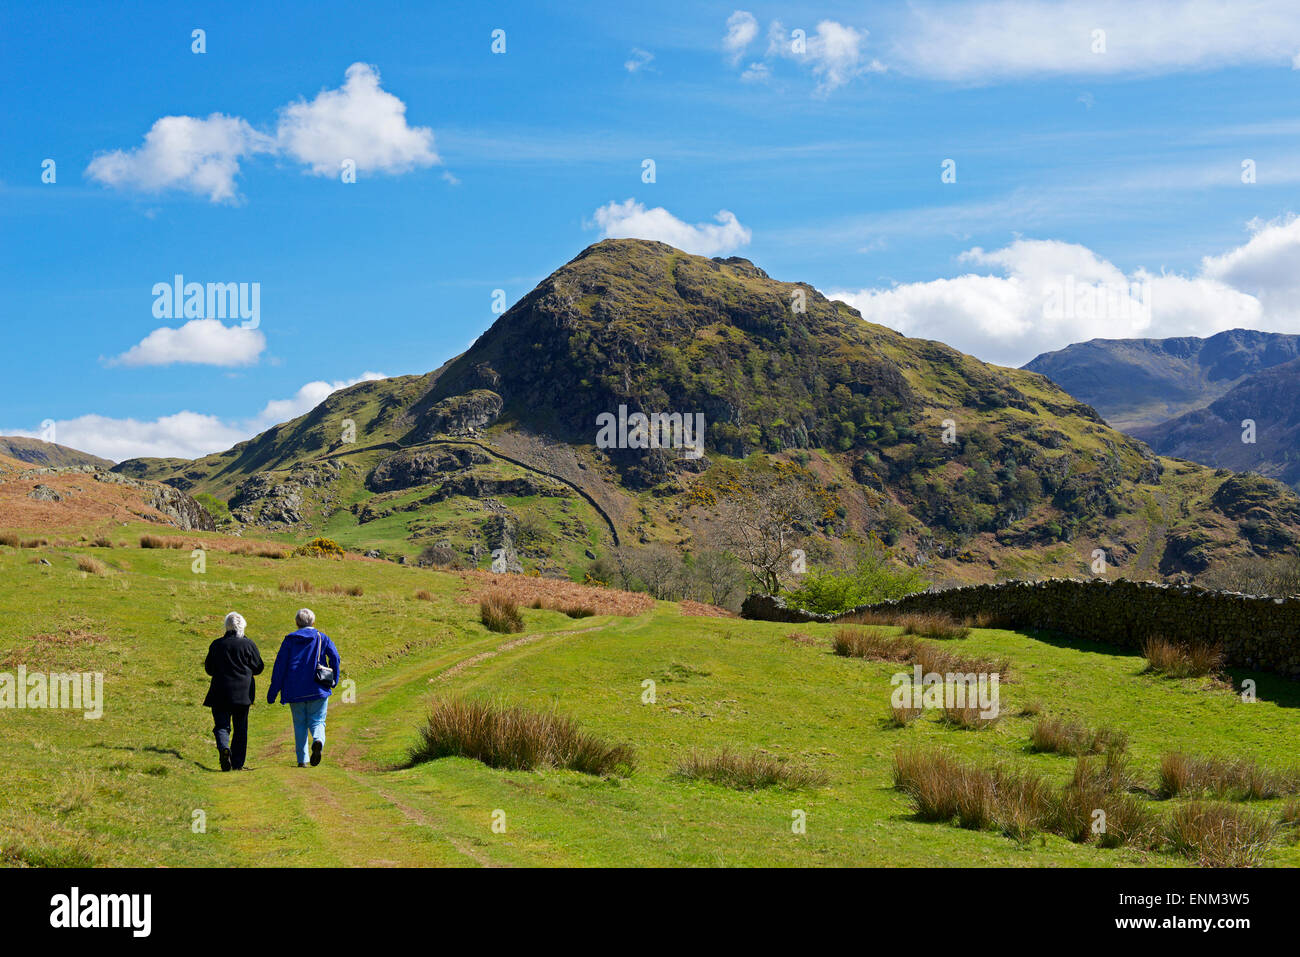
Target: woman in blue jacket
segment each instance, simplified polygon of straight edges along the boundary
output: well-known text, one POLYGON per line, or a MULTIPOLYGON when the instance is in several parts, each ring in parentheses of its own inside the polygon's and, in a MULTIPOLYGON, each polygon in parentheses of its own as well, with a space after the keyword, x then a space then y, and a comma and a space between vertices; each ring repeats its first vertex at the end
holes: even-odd
POLYGON ((341 665, 337 648, 328 636, 314 627, 315 616, 311 609, 298 610, 296 618, 298 630, 285 637, 275 660, 267 698, 268 704, 273 704, 278 694, 290 708, 294 727, 299 767, 315 766, 320 763, 324 744, 328 698, 339 681, 341 665), (308 741, 309 732, 312 740, 309 754, 308 741))

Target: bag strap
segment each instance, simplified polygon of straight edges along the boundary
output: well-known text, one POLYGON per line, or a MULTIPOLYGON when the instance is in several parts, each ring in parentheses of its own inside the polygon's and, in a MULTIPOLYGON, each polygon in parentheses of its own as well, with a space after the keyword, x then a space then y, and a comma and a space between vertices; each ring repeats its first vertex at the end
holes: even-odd
POLYGON ((316 643, 316 665, 318 669, 321 661, 321 657, 323 650, 323 634, 317 629, 318 633, 316 643))

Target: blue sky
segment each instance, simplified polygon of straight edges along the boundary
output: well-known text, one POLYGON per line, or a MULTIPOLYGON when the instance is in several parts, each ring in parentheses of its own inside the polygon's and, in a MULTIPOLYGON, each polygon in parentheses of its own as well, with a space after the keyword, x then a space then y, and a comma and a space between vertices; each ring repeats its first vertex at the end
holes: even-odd
POLYGON ((1239 325, 1300 332, 1300 150, 1300 15, 1283 2, 752 4, 717 4, 281 4, 230 11, 229 5, 8 5, 0 13, 0 75, 10 96, 0 120, 0 277, 11 358, 0 386, 0 433, 37 434, 51 421, 58 441, 111 457, 212 452, 308 408, 336 386, 369 374, 424 373, 461 351, 493 321, 493 290, 511 301, 605 234, 659 238, 707 255, 745 255, 777 278, 805 281, 860 308, 867 318, 1010 365, 1091 336, 1206 334, 1239 325), (180 273, 189 281, 260 283, 259 327, 155 316, 153 286, 180 273), (1042 303, 1063 288, 1122 293, 1109 307, 1047 315, 1042 303), (357 182, 342 182, 340 157, 357 164, 357 182), (505 53, 492 52, 493 30, 505 30, 505 53), (192 52, 194 29, 204 30, 205 53, 192 52), (55 182, 42 182, 44 160, 55 160, 55 182), (955 182, 942 182, 944 160, 955 161, 955 182), (642 181, 645 159, 655 161, 655 182, 642 181))

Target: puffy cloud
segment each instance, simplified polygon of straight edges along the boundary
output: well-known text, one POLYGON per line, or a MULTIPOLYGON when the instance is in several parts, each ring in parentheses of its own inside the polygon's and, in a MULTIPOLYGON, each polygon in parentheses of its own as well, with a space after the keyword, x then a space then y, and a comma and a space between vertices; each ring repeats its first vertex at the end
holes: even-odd
POLYGON ((215 113, 204 119, 187 116, 165 116, 155 122, 139 148, 102 153, 93 159, 86 171, 89 177, 106 185, 121 189, 154 192, 170 189, 180 189, 207 196, 212 202, 234 202, 238 197, 235 180, 241 158, 274 150, 275 144, 270 138, 256 131, 244 119, 215 113))
POLYGON ((1295 65, 1300 44, 1300 23, 1291 0, 1253 0, 1247 3, 1210 0, 1096 0, 1083 5, 1042 0, 987 0, 968 4, 930 3, 911 5, 909 18, 901 22, 890 60, 906 72, 948 80, 976 82, 1040 75, 1158 74, 1244 64, 1295 65))
POLYGON ((662 241, 690 253, 708 256, 716 256, 731 252, 749 243, 752 235, 750 230, 741 225, 734 214, 726 210, 720 210, 715 216, 717 224, 700 223, 692 225, 679 219, 661 207, 649 209, 632 198, 620 203, 612 201, 596 210, 594 216, 595 224, 602 229, 602 238, 636 238, 662 241))
POLYGON ((256 329, 225 325, 217 319, 195 319, 178 328, 162 327, 155 330, 126 352, 110 361, 111 365, 148 366, 179 364, 201 364, 230 367, 254 364, 266 346, 265 336, 256 329))
POLYGON ((1294 320, 1300 317, 1300 218, 1291 216, 1270 222, 1252 221, 1249 225, 1253 235, 1247 243, 1219 256, 1208 256, 1203 259, 1201 270, 1203 274, 1255 295, 1271 315, 1294 320))
MULTIPOLYGON (((1140 268, 1128 274, 1082 245, 1050 240, 1020 240, 991 252, 976 248, 961 255, 960 261, 992 272, 971 272, 957 277, 858 290, 832 290, 826 295, 856 307, 868 321, 886 325, 910 336, 940 340, 983 359, 1007 365, 1021 365, 1038 354, 1092 338, 1156 338, 1211 335, 1230 328, 1300 328, 1295 320, 1297 295, 1292 291, 1289 315, 1267 307, 1259 297, 1227 280, 1230 269, 1203 268, 1199 275, 1154 274, 1140 268)), ((1237 262, 1245 246, 1220 258, 1207 258, 1206 263, 1237 262)), ((1300 267, 1299 245, 1292 253, 1293 271, 1300 267)))
MULTIPOLYGON (((214 416, 184 411, 149 421, 143 421, 131 418, 120 419, 92 414, 55 422, 55 436, 59 444, 115 461, 138 457, 173 457, 194 458, 225 449, 249 437, 245 431, 222 421, 214 416)), ((6 434, 42 437, 35 433, 12 430, 6 434)))
POLYGON ((361 382, 379 380, 387 377, 380 373, 367 371, 357 378, 332 382, 318 381, 309 382, 300 388, 295 395, 287 399, 271 400, 255 418, 249 421, 254 434, 279 423, 291 420, 311 410, 335 392, 361 382))
MULTIPOLYGON (((319 381, 306 384, 291 398, 271 401, 253 418, 240 421, 226 421, 216 416, 184 411, 152 420, 115 418, 94 414, 54 422, 54 436, 59 444, 116 461, 139 457, 179 457, 191 459, 225 450, 279 423, 304 414, 334 392, 363 381, 384 378, 382 374, 367 371, 357 378, 330 383, 319 381)), ((41 433, 10 429, 1 433, 42 439, 41 433)))
POLYGON ((205 119, 188 116, 167 116, 156 121, 139 147, 131 150, 116 150, 95 156, 85 171, 88 178, 116 188, 151 193, 177 188, 206 196, 212 202, 236 202, 239 198, 236 182, 242 160, 260 153, 285 154, 305 165, 312 174, 337 176, 344 160, 354 160, 358 172, 402 173, 440 163, 431 129, 407 124, 405 102, 381 88, 377 69, 361 62, 348 67, 342 88, 322 91, 311 102, 301 99, 282 108, 274 137, 257 130, 241 117, 215 113, 205 119))
POLYGON ((439 162, 434 146, 432 129, 407 125, 406 105, 397 97, 381 88, 379 72, 365 63, 355 63, 346 70, 344 85, 338 89, 321 91, 311 102, 301 100, 282 108, 276 138, 282 149, 317 175, 337 176, 342 162, 348 159, 355 161, 359 172, 403 173, 418 167, 429 167, 439 162))
POLYGON ((736 10, 728 18, 726 23, 727 31, 723 39, 723 47, 733 65, 739 62, 747 48, 757 36, 759 31, 757 19, 748 11, 736 10))

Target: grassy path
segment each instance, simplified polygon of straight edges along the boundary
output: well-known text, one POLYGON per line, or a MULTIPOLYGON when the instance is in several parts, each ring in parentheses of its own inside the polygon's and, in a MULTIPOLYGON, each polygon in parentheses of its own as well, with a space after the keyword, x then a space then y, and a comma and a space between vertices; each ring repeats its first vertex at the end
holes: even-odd
MULTIPOLYGON (((32 668, 104 672, 106 697, 103 719, 91 722, 66 711, 0 711, 0 864, 190 866, 497 866, 590 865, 1178 866, 1173 855, 1077 845, 1051 835, 1021 844, 999 834, 917 821, 891 784, 890 761, 901 746, 936 745, 964 758, 1024 765, 1060 786, 1071 776, 1073 760, 1030 752, 1027 705, 1039 701, 1047 714, 1127 730, 1134 767, 1148 783, 1166 750, 1251 757, 1273 768, 1293 764, 1292 742, 1300 735, 1300 685, 1258 674, 1258 701, 1249 705, 1222 683, 1144 676, 1141 659, 1104 646, 984 628, 960 641, 964 654, 1012 659, 1012 677, 1002 688, 1003 721, 987 732, 955 731, 929 715, 900 730, 884 720, 895 664, 837 658, 828 647, 834 628, 687 617, 666 602, 637 617, 595 617, 576 622, 554 611, 524 609, 525 633, 504 636, 484 630, 459 578, 385 563, 262 559, 213 552, 205 579, 190 573, 188 552, 135 549, 92 550, 112 568, 100 577, 76 571, 77 548, 50 548, 48 566, 0 550, 0 598, 12 611, 0 624, 0 659, 32 668), (251 715, 250 771, 228 775, 216 771, 201 663, 215 623, 232 607, 247 616, 268 662, 277 648, 277 626, 303 599, 281 593, 278 583, 306 579, 319 588, 308 600, 339 645, 356 697, 332 699, 324 764, 297 769, 288 709, 258 704, 251 715), (639 759, 631 777, 604 779, 562 770, 507 771, 457 757, 404 766, 432 696, 477 695, 540 709, 556 708, 605 741, 632 743, 639 759), (684 755, 725 747, 759 751, 826 772, 825 788, 744 792, 683 778, 675 772, 684 755), (364 596, 319 590, 364 583, 364 596)), ((1300 845, 1277 845, 1266 860, 1284 866, 1300 865, 1300 845)), ((1278 800, 1241 805, 1252 813, 1277 814, 1278 800)), ((1167 817, 1176 801, 1151 801, 1152 812, 1167 817)))

